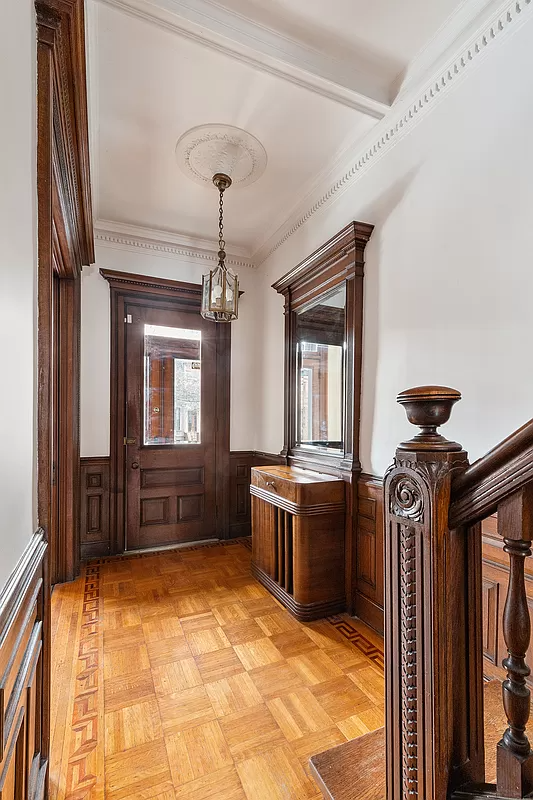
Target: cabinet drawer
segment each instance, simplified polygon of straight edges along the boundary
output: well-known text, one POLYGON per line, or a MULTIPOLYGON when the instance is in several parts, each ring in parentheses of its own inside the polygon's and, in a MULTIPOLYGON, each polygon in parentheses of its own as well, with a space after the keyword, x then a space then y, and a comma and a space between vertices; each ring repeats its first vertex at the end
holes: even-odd
POLYGON ((344 481, 334 477, 306 470, 283 466, 257 467, 252 469, 251 476, 251 485, 270 494, 274 503, 278 500, 285 500, 297 506, 307 507, 344 504, 344 481))
POLYGON ((253 468, 252 471, 251 484, 255 486, 292 502, 297 502, 297 484, 274 471, 268 472, 253 468))

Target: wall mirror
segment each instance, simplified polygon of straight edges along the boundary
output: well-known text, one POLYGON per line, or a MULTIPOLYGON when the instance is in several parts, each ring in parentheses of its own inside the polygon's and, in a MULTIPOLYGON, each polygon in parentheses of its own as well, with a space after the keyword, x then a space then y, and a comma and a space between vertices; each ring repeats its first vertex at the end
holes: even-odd
POLYGON ((296 377, 296 444, 302 447, 324 449, 332 454, 344 452, 343 428, 343 415, 345 390, 344 381, 346 287, 343 283, 324 296, 319 297, 308 307, 298 311, 295 319, 296 377))
POLYGON ((373 229, 371 225, 354 221, 272 286, 285 297, 285 443, 282 453, 290 465, 330 472, 347 477, 360 470, 359 455, 359 419, 361 376, 364 251, 373 229))

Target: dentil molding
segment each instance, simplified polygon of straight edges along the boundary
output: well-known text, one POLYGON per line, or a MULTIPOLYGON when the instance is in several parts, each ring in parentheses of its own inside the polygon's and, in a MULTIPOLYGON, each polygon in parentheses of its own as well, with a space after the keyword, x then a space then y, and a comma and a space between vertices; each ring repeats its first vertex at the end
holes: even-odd
POLYGON ((336 177, 331 174, 311 193, 302 201, 288 219, 270 235, 252 257, 254 264, 259 267, 267 259, 318 212, 334 201, 350 188, 376 163, 410 132, 419 121, 437 106, 438 102, 453 89, 475 64, 479 64, 489 51, 517 30, 533 16, 533 0, 506 0, 484 25, 442 66, 423 85, 406 93, 404 97, 396 102, 386 115, 350 153, 336 177))
MULTIPOLYGON (((94 226, 94 235, 95 243, 102 246, 123 250, 142 250, 147 251, 154 255, 171 258, 180 258, 203 264, 207 267, 218 262, 218 242, 185 236, 180 234, 106 220, 97 219, 94 226)), ((227 256, 226 263, 237 268, 254 266, 245 248, 226 247, 227 256)))

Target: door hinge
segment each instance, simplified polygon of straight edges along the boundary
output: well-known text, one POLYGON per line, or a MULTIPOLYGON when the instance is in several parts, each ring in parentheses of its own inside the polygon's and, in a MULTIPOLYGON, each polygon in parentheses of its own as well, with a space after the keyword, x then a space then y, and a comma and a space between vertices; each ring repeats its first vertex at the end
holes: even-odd
POLYGON ((124 322, 127 324, 132 324, 132 316, 131 314, 127 314, 124 319, 124 322))

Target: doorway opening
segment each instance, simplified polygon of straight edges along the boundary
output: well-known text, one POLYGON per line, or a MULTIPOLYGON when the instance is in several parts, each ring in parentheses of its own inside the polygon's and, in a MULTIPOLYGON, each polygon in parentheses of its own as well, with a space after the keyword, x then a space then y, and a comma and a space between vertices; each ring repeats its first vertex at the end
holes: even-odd
POLYGON ((229 534, 229 415, 231 327, 204 320, 200 315, 201 289, 199 285, 101 270, 111 289, 111 454, 110 458, 111 522, 111 552, 115 554, 133 550, 158 548, 211 539, 227 539, 229 534))

